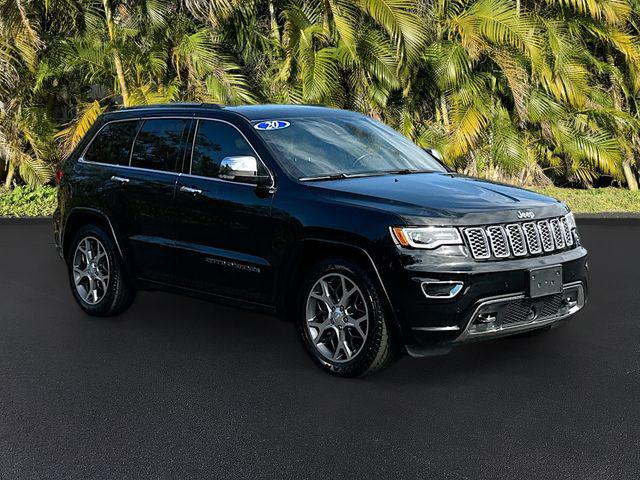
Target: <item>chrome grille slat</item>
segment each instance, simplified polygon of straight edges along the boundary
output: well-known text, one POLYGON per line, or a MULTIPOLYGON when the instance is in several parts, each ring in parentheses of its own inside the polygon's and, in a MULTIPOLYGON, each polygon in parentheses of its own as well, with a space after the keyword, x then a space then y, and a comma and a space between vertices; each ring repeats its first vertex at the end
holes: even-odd
POLYGON ((531 222, 526 222, 528 223, 523 224, 523 228, 527 241, 527 245, 528 249, 531 254, 537 254, 541 253, 542 249, 541 241, 539 232, 537 227, 535 223, 531 222))
POLYGON ((511 247, 514 256, 523 256, 527 254, 524 235, 522 228, 519 224, 511 224, 506 226, 507 233, 511 247))
POLYGON ((572 232, 567 220, 565 216, 560 219, 563 231, 565 240, 565 244, 569 247, 573 246, 574 241, 572 232))
POLYGON ((464 230, 465 237, 467 238, 473 257, 477 259, 487 259, 491 257, 486 234, 484 228, 478 227, 468 228, 464 230))
POLYGON ((565 217, 556 217, 556 218, 503 225, 492 225, 464 228, 463 233, 473 258, 479 260, 517 258, 526 256, 543 255, 573 247, 575 243, 573 232, 565 217))
POLYGON ((554 243, 549 223, 546 219, 537 223, 541 239, 541 241, 544 252, 549 252, 554 250, 554 243))
POLYGON ((505 231, 502 226, 491 226, 487 228, 487 234, 493 255, 497 258, 505 258, 510 256, 510 250, 508 245, 505 231))
POLYGON ((562 231, 559 219, 555 218, 549 221, 556 248, 557 249, 561 249, 565 247, 565 240, 564 235, 562 231))

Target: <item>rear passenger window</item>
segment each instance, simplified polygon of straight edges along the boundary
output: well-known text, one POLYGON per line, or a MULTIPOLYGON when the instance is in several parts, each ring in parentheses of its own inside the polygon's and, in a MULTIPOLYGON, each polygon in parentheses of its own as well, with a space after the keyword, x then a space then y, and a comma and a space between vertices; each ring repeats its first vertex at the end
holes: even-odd
POLYGON ((140 122, 136 120, 130 121, 121 121, 110 123, 103 127, 91 143, 84 156, 85 161, 117 165, 128 165, 131 147, 140 122))
POLYGON ((188 119, 151 119, 145 121, 135 141, 131 162, 132 167, 142 168, 165 171, 176 171, 178 163, 182 158, 182 143, 188 119))
POLYGON ((195 140, 192 158, 191 174, 201 176, 214 178, 218 176, 220 164, 222 159, 229 156, 255 156, 255 153, 247 142, 237 129, 223 122, 209 121, 204 121, 200 120, 195 140))

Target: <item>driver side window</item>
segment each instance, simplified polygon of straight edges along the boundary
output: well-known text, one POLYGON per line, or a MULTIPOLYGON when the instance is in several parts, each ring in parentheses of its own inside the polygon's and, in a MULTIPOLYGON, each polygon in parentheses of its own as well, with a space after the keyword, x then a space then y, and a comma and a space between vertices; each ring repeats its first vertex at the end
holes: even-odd
POLYGON ((253 150, 238 130, 229 124, 217 121, 200 120, 198 126, 195 139, 190 170, 190 174, 210 178, 220 178, 220 165, 223 158, 233 156, 257 156, 253 150))

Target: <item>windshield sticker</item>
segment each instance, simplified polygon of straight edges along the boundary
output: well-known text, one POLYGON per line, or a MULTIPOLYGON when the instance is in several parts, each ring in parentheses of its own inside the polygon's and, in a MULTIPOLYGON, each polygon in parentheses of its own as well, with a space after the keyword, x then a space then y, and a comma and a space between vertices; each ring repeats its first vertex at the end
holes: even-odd
POLYGON ((290 122, 286 121, 278 120, 271 120, 269 121, 263 121, 256 124, 254 128, 258 130, 266 130, 264 131, 282 129, 286 128, 290 126, 290 122))

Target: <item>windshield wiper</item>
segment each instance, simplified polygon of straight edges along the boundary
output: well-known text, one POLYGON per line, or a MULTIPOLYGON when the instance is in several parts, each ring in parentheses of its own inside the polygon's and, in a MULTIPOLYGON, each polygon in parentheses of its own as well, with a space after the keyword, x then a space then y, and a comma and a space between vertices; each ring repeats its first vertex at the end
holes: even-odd
POLYGON ((336 173, 338 174, 334 174, 314 177, 305 177, 298 179, 301 181, 316 181, 331 180, 351 178, 352 177, 348 174, 342 173, 336 173))
POLYGON ((386 174, 395 174, 404 175, 408 174, 427 173, 431 173, 435 172, 434 170, 422 169, 399 169, 395 170, 390 170, 383 172, 386 174))
POLYGON ((395 174, 402 174, 402 175, 418 173, 431 173, 435 172, 434 170, 406 169, 395 169, 397 170, 374 171, 370 172, 354 173, 349 174, 345 173, 339 173, 314 177, 306 177, 298 179, 301 181, 316 181, 333 180, 355 178, 373 176, 379 176, 395 174))

